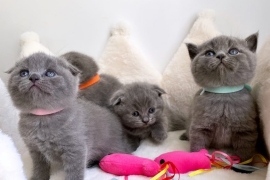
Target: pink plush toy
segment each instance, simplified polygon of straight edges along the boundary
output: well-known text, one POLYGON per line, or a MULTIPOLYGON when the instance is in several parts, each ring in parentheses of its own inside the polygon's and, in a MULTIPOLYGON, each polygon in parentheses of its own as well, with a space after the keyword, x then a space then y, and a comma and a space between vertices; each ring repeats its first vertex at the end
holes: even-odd
MULTIPOLYGON (((154 161, 161 164, 165 162, 171 162, 175 165, 179 172, 180 173, 187 173, 187 172, 196 170, 201 169, 209 169, 211 168, 211 164, 210 159, 205 155, 208 154, 208 151, 204 149, 203 149, 198 152, 190 152, 176 151, 170 152, 163 154, 156 158, 155 159, 154 161)), ((173 170, 171 166, 168 170, 171 173, 173 173, 173 170)))
POLYGON ((102 170, 108 173, 109 173, 120 176, 137 175, 143 175, 151 177, 157 175, 155 174, 159 173, 160 167, 159 163, 156 162, 150 159, 139 157, 133 155, 127 154, 113 154, 105 156, 100 162, 99 165, 102 170))
MULTIPOLYGON (((189 152, 179 151, 169 152, 161 155, 154 160, 154 161, 150 159, 139 157, 133 155, 127 154, 113 154, 105 156, 100 162, 99 164, 102 170, 109 173, 120 176, 135 175, 143 175, 147 176, 152 177, 159 173, 161 164, 168 162, 172 162, 178 170, 179 173, 185 173, 196 170, 201 169, 210 169, 211 167, 210 159, 206 155, 208 152, 204 149, 198 152, 189 152)), ((170 165, 169 172, 171 173, 175 173, 170 165)))

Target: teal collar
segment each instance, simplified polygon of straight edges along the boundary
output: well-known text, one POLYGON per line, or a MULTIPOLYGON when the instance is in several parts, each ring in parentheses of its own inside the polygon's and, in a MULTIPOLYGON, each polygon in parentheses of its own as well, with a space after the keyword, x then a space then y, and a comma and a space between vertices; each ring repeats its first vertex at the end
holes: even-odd
POLYGON ((251 91, 251 87, 248 85, 240 85, 238 86, 224 86, 212 88, 203 88, 202 93, 201 91, 200 95, 204 94, 205 91, 213 93, 223 94, 237 92, 243 89, 244 88, 249 89, 247 90, 251 91))

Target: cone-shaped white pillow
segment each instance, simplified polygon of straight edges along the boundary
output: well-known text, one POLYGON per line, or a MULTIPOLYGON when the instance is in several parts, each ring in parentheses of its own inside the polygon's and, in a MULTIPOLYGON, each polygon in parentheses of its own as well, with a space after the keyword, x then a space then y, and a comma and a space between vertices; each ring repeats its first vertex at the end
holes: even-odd
POLYGON ((270 76, 270 37, 269 37, 261 48, 259 52, 258 54, 257 52, 257 64, 255 76, 252 80, 251 85, 253 88, 253 93, 257 98, 258 92, 259 90, 262 85, 270 76))
POLYGON ((41 44, 40 43, 39 37, 37 33, 33 32, 26 32, 22 34, 20 38, 20 43, 21 49, 20 58, 26 57, 34 53, 39 52, 43 52, 50 55, 52 55, 54 54, 50 52, 50 50, 41 44))
MULTIPOLYGON (((269 133, 270 127, 270 37, 269 37, 260 50, 257 57, 257 65, 255 77, 253 79, 251 84, 253 87, 253 94, 257 100, 259 109, 260 116, 263 126, 264 137, 268 151, 269 153, 270 149, 270 131, 269 133)), ((270 180, 270 166, 269 166, 266 180, 270 180)))
POLYGON ((168 65, 163 73, 162 86, 166 92, 167 96, 166 101, 175 116, 179 116, 180 115, 186 119, 187 118, 192 99, 195 94, 199 89, 192 77, 190 66, 191 62, 185 43, 189 43, 200 44, 216 36, 220 35, 220 33, 217 29, 214 24, 214 12, 211 10, 205 10, 200 13, 198 18, 191 29, 184 41, 181 45, 168 65))
POLYGON ((160 84, 161 78, 161 73, 156 70, 145 58, 139 50, 135 47, 130 39, 129 32, 125 24, 119 24, 117 27, 113 28, 112 32, 104 51, 99 60, 100 73, 104 73, 112 75, 116 77, 123 83, 128 83, 136 81, 144 81, 157 84, 160 84))

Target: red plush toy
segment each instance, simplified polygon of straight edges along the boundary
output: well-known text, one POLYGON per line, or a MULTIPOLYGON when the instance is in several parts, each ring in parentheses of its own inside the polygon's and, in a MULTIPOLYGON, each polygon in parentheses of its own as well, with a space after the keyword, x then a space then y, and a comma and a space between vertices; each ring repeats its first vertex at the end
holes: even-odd
MULTIPOLYGON (((208 151, 204 149, 203 149, 198 152, 190 152, 176 151, 170 152, 163 154, 156 158, 155 159, 154 161, 161 164, 165 162, 171 162, 175 165, 179 172, 180 173, 187 173, 187 172, 196 170, 201 169, 209 169, 211 168, 211 164, 210 159, 205 155, 208 154, 208 151)), ((174 172, 171 166, 169 169, 170 174, 174 172)))
POLYGON ((99 165, 103 171, 116 175, 120 176, 135 175, 143 175, 151 177, 156 175, 159 171, 160 169, 160 165, 154 161, 150 159, 139 157, 133 155, 127 154, 113 154, 105 156, 100 162, 99 165))
MULTIPOLYGON (((248 163, 243 161, 240 165, 240 158, 235 156, 230 156, 225 153, 218 151, 213 152, 212 155, 208 154, 208 150, 203 149, 198 152, 191 152, 177 151, 165 153, 161 155, 153 160, 132 155, 128 154, 113 154, 105 156, 100 162, 100 166, 103 171, 116 175, 120 176, 137 175, 143 175, 151 177, 155 176, 154 179, 160 179, 156 176, 160 177, 168 170, 168 171, 174 175, 170 176, 165 176, 167 180, 173 178, 175 173, 184 173, 201 169, 211 169, 211 163, 215 166, 219 168, 224 168, 228 169, 232 168, 238 171, 250 173, 261 168, 246 165, 242 165, 248 163), (158 174, 157 176, 154 175, 158 174)), ((268 162, 262 155, 258 155, 266 166, 268 162)), ((249 159, 252 161, 253 158, 249 159)))
MULTIPOLYGON (((100 162, 100 166, 103 171, 116 175, 120 176, 133 175, 143 175, 151 177, 156 175, 161 170, 160 166, 166 162, 170 162, 174 165, 177 170, 178 168, 178 173, 186 173, 190 171, 201 169, 211 169, 211 164, 209 159, 206 155, 208 152, 204 149, 198 152, 192 152, 176 151, 163 154, 156 158, 154 161, 150 159, 138 157, 133 155, 125 154, 113 154, 105 156, 100 162)), ((174 169, 170 165, 169 172, 171 173, 175 173, 174 169)))

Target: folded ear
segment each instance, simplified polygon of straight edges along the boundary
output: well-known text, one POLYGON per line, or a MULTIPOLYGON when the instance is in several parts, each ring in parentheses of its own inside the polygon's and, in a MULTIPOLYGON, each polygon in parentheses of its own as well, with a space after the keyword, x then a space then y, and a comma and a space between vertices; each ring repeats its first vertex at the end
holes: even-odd
POLYGON ((71 73, 75 76, 76 76, 82 72, 77 68, 74 66, 70 64, 69 63, 68 67, 71 73))
POLYGON ((162 94, 166 94, 165 90, 164 90, 158 86, 157 85, 153 85, 153 90, 158 93, 158 96, 161 96, 162 94))
POLYGON ((121 105, 119 104, 121 104, 123 99, 124 99, 124 94, 123 90, 119 90, 115 92, 110 99, 110 102, 109 102, 111 106, 121 105))
POLYGON ((256 52, 258 40, 258 33, 259 32, 255 33, 247 37, 245 40, 247 43, 247 45, 250 51, 255 52, 256 52))
POLYGON ((194 44, 190 43, 186 43, 187 48, 189 53, 189 55, 191 59, 192 61, 198 53, 198 47, 194 44))
POLYGON ((15 67, 10 68, 9 70, 5 71, 5 73, 10 74, 14 71, 15 67))

